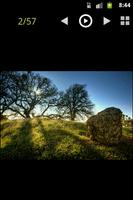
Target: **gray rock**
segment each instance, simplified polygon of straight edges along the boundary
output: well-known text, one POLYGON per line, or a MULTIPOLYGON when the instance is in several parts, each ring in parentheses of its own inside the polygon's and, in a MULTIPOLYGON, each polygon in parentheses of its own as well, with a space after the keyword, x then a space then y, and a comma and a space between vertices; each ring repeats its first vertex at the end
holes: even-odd
POLYGON ((92 139, 97 141, 103 144, 111 145, 112 144, 117 144, 119 141, 122 135, 122 113, 120 109, 114 107, 110 107, 98 113, 98 114, 91 117, 87 120, 88 131, 88 135, 90 135, 92 139))

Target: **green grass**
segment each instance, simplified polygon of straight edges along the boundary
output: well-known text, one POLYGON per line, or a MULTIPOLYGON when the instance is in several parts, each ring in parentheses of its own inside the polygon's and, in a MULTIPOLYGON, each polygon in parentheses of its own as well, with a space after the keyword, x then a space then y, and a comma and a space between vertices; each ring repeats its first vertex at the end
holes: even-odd
POLYGON ((31 159, 40 160, 47 160, 51 159, 58 160, 80 160, 78 159, 85 160, 129 160, 133 159, 133 134, 131 129, 125 128, 123 130, 123 135, 119 144, 115 146, 109 147, 101 145, 96 142, 92 141, 87 135, 87 128, 84 123, 74 122, 59 120, 46 120, 39 118, 36 118, 28 120, 16 120, 12 121, 8 120, 3 120, 1 123, 1 139, 0 158, 3 160, 13 160, 20 159, 33 160, 31 159))

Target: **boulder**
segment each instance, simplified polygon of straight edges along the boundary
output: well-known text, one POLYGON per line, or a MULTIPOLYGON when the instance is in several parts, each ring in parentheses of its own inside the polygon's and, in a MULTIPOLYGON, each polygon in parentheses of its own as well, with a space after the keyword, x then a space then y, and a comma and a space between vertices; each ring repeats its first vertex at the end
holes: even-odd
POLYGON ((122 135, 122 113, 120 109, 114 107, 110 107, 98 113, 98 114, 91 117, 87 120, 88 132, 92 139, 97 141, 103 144, 111 145, 113 144, 117 144, 119 141, 122 135))

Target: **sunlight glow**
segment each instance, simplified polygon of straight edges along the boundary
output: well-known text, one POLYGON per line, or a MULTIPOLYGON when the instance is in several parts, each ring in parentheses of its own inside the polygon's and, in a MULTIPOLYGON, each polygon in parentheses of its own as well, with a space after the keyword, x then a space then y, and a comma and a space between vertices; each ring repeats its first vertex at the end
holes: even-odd
POLYGON ((40 95, 42 93, 41 90, 37 90, 36 93, 36 95, 40 95))

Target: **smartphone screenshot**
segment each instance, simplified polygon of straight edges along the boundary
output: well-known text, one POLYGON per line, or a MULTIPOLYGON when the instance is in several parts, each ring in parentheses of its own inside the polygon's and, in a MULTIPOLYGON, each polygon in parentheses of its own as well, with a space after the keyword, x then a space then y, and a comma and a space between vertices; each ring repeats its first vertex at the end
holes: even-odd
POLYGON ((101 1, 97 0, 85 0, 65 1, 29 1, 9 2, 2 2, 0 6, 0 45, 1 49, 0 56, 0 66, 1 70, 0 77, 0 112, 1 134, 0 139, 1 143, 0 154, 2 160, 132 160, 133 142, 133 116, 132 109, 133 101, 132 97, 133 83, 133 76, 132 72, 133 66, 133 2, 124 0, 105 0, 101 1))

